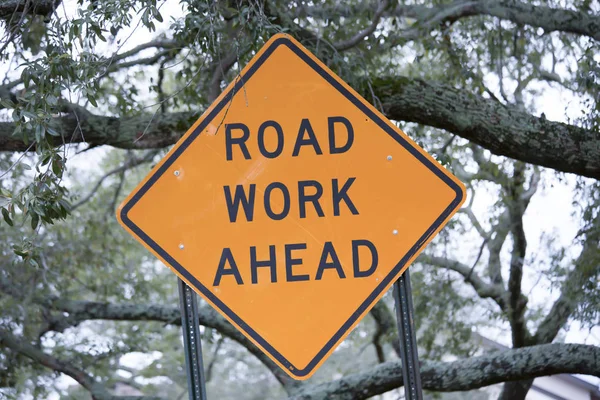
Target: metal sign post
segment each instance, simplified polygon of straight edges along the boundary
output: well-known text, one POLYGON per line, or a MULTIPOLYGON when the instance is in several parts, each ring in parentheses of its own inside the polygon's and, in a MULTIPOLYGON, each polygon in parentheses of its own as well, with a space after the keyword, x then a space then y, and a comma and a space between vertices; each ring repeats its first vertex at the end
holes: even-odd
POLYGON ((406 400, 423 400, 421 379, 415 328, 413 317, 414 312, 413 307, 409 270, 407 269, 394 284, 394 295, 398 327, 402 365, 402 370, 405 393, 406 400))
POLYGON ((188 382, 189 400, 206 400, 205 377, 202 358, 201 341, 199 326, 197 301, 195 292, 182 280, 178 278, 178 282, 184 346, 185 356, 186 371, 188 382))

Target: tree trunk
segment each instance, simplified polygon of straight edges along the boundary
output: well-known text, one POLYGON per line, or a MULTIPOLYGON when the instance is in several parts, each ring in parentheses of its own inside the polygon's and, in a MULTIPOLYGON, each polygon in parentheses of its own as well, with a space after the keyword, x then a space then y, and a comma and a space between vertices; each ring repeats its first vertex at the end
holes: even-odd
POLYGON ((503 389, 498 398, 498 400, 524 400, 529 390, 533 384, 533 380, 526 380, 524 381, 508 382, 503 385, 503 389))

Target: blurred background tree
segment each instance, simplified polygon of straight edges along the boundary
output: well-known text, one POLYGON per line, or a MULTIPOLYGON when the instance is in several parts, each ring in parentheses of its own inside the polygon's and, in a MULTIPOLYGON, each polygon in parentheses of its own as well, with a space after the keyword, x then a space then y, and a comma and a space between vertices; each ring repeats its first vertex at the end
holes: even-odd
MULTIPOLYGON (((286 31, 301 42, 468 185, 468 203, 413 266, 413 284, 424 387, 431 398, 524 399, 535 377, 561 373, 600 375, 598 339, 589 339, 599 324, 600 154, 600 3, 588 0, 528 1, 266 1, 0 0, 2 74, 0 122, 0 395, 9 398, 110 398, 129 395, 147 398, 183 399, 187 397, 175 276, 119 228, 113 216, 116 206, 201 114, 271 35, 286 31), (491 352, 477 339, 480 335, 492 337, 512 349, 491 352), (477 389, 505 382, 499 391, 477 389), (565 206, 549 210, 547 203, 565 206), (439 393, 471 390, 457 395, 439 393)), ((402 386, 392 299, 387 294, 311 380, 293 382, 218 314, 203 303, 200 312, 209 398, 248 398, 357 399, 378 396, 398 399, 402 386)))

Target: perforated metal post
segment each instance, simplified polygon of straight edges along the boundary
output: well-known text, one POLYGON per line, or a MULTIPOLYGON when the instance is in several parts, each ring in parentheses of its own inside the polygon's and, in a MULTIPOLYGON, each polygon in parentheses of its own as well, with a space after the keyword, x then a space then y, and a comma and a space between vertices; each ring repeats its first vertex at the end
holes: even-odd
POLYGON ((405 393, 406 400, 423 400, 421 379, 415 328, 413 317, 414 309, 413 311, 412 295, 409 272, 407 269, 394 284, 394 295, 400 344, 402 363, 402 370, 405 393))
POLYGON ((183 281, 178 278, 183 337, 185 356, 186 370, 188 381, 189 400, 206 400, 205 379, 202 356, 200 331, 199 326, 197 301, 195 292, 183 281))

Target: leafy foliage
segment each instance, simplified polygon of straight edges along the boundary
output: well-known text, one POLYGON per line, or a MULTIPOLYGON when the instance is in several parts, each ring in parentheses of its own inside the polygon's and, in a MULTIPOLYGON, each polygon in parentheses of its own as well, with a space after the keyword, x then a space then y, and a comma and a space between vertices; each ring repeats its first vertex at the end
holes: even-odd
MULTIPOLYGON (((0 152, 0 290, 0 331, 15 333, 27 343, 79 369, 110 390, 122 383, 143 393, 178 399, 186 390, 179 328, 174 321, 142 321, 123 318, 95 319, 88 310, 76 312, 66 307, 91 302, 144 307, 177 305, 174 276, 127 236, 112 217, 117 203, 166 151, 115 150, 98 143, 86 147, 71 142, 86 142, 85 122, 100 114, 116 124, 99 127, 107 139, 117 140, 113 127, 137 129, 130 137, 143 138, 148 127, 128 126, 129 117, 147 117, 149 121, 165 120, 167 113, 187 112, 200 115, 273 33, 286 32, 296 37, 379 109, 386 107, 374 93, 380 78, 397 77, 443 83, 466 94, 492 100, 503 107, 515 107, 537 116, 559 95, 569 99, 566 115, 553 115, 597 133, 600 126, 598 40, 570 29, 544 30, 552 21, 540 20, 538 25, 521 23, 514 15, 500 16, 489 10, 471 14, 465 4, 446 1, 413 2, 313 1, 308 2, 236 1, 80 0, 54 3, 49 12, 35 7, 2 15, 4 35, 0 44, 5 76, 0 92, 0 116, 15 125, 11 135, 25 143, 28 152, 0 152), (77 129, 68 132, 63 121, 76 121, 77 129)), ((470 203, 426 251, 430 257, 417 260, 413 282, 421 358, 432 360, 472 356, 483 351, 471 334, 491 334, 516 347, 552 341, 574 320, 591 329, 600 322, 598 251, 600 187, 589 179, 577 178, 571 221, 579 232, 571 238, 575 246, 540 240, 530 230, 531 202, 556 190, 571 190, 572 177, 495 155, 452 132, 398 120, 398 124, 468 186, 470 203), (541 301, 532 295, 538 282, 544 288, 541 301), (557 304, 549 300, 548 291, 557 291, 557 304)), ((289 392, 260 361, 222 331, 205 326, 202 337, 211 398, 282 398, 289 392)), ((357 328, 309 383, 314 385, 373 368, 381 362, 398 359, 393 346, 398 337, 371 314, 357 328)), ((83 398, 87 389, 67 387, 57 373, 15 350, 0 346, 0 394, 17 398, 25 393, 39 399, 53 391, 65 398, 83 398)), ((599 12, 596 2, 543 0, 538 5, 572 10, 589 17, 599 12)), ((393 312, 392 296, 386 296, 380 304, 393 312)), ((499 2, 499 7, 517 7, 520 2, 499 2)), ((465 119, 482 110, 466 110, 465 119)), ((475 399, 485 396, 479 391, 468 394, 475 399)), ((401 83, 389 89, 401 93, 401 83)))

